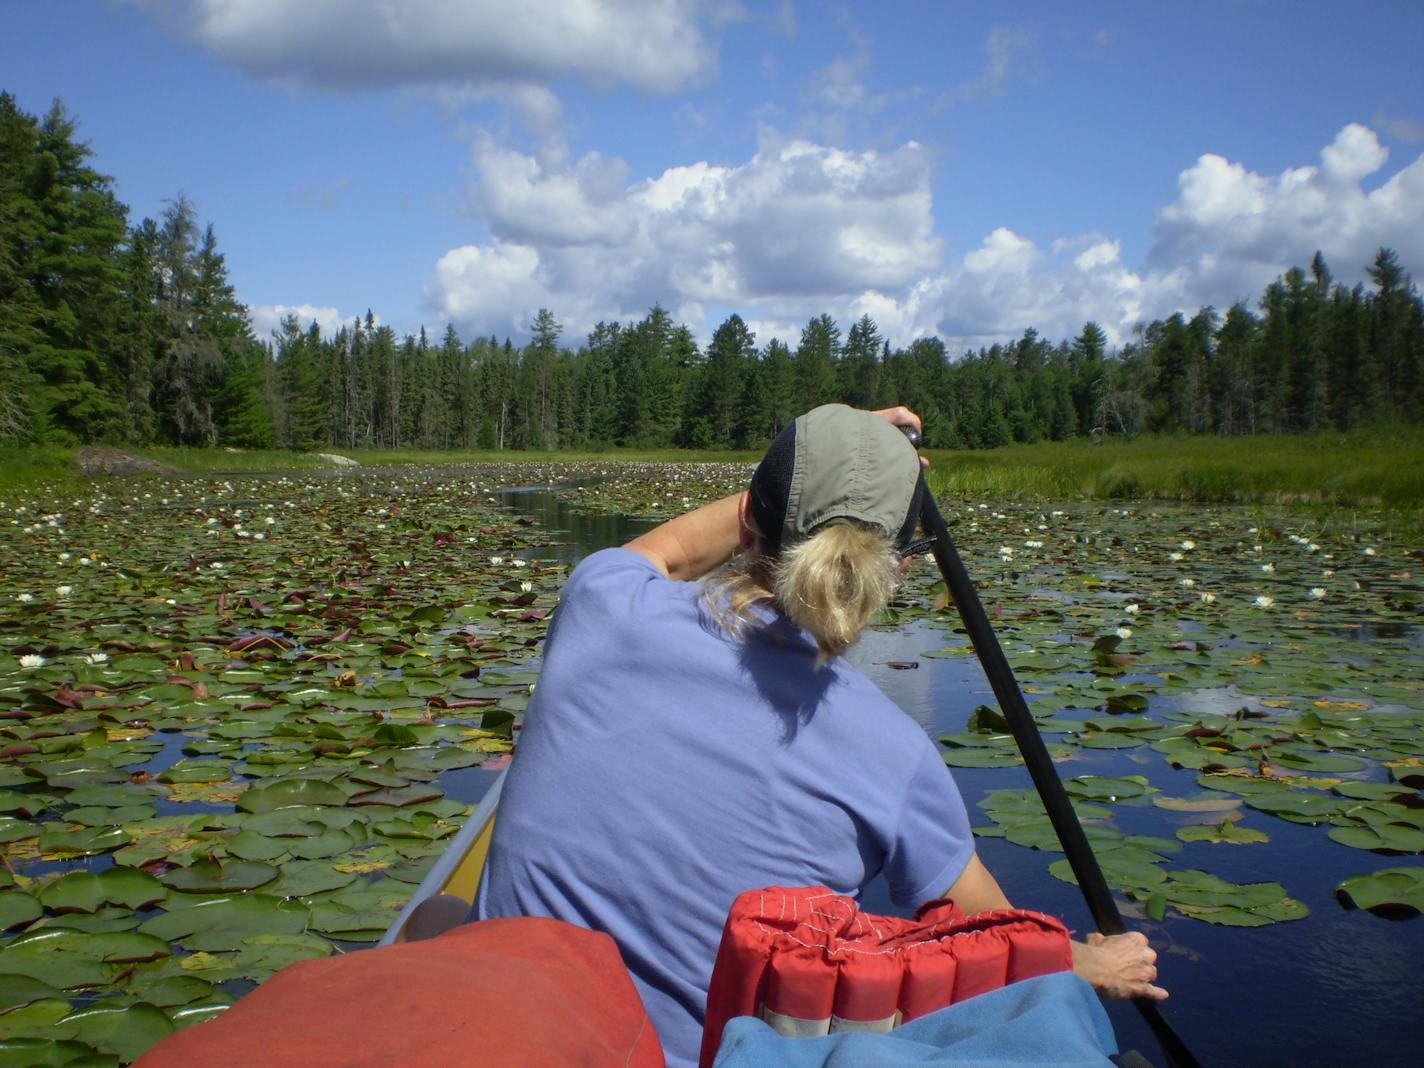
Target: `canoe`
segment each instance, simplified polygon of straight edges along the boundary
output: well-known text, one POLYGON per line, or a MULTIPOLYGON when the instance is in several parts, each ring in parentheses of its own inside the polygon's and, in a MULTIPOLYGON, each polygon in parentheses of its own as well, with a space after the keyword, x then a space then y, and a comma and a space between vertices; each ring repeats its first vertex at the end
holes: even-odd
POLYGON ((464 920, 473 904, 488 854, 499 800, 508 769, 507 765, 491 785, 472 814, 427 874, 378 944, 383 946, 403 942, 415 934, 414 928, 419 925, 425 928, 419 936, 424 938, 438 931, 428 929, 431 921, 442 928, 464 920), (462 913, 459 902, 465 903, 462 913))

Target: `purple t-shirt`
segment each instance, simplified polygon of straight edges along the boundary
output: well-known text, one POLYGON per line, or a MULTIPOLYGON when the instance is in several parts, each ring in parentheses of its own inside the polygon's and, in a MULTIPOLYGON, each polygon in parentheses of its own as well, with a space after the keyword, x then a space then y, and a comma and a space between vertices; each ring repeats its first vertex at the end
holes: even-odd
POLYGON ((668 580, 638 552, 610 548, 583 560, 566 584, 500 805, 488 867, 475 905, 478 918, 542 914, 608 933, 616 940, 673 1066, 696 1064, 710 976, 728 910, 738 893, 763 886, 822 885, 853 896, 882 871, 896 903, 910 907, 940 895, 955 882, 973 855, 973 839, 962 800, 942 759, 924 731, 842 658, 817 669, 815 642, 783 618, 734 640, 708 615, 700 584, 668 580))

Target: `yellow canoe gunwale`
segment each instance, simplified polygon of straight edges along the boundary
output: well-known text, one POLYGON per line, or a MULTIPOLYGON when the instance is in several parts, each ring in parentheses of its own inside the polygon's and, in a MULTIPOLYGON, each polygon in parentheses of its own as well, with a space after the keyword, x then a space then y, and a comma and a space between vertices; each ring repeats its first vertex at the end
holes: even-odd
POLYGON ((384 946, 404 941, 404 931, 411 914, 426 900, 437 895, 446 894, 458 897, 473 905, 490 848, 495 818, 507 771, 507 766, 491 785, 476 808, 416 889, 396 919, 377 945, 384 946))

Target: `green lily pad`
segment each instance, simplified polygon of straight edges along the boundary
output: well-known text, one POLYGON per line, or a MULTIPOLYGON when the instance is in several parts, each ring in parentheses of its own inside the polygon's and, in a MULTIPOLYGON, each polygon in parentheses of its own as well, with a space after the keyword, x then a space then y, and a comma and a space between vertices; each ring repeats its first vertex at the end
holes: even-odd
POLYGON ((1354 848, 1392 853, 1416 854, 1424 852, 1424 830, 1386 824, 1381 825, 1346 827, 1334 827, 1327 833, 1332 840, 1354 848))
POLYGON ((67 856, 94 855, 112 851, 127 845, 132 839, 126 831, 118 827, 88 828, 77 830, 68 830, 60 826, 40 831, 39 846, 42 853, 67 856))
POLYGON ((1217 843, 1246 844, 1269 842, 1269 837, 1261 831, 1242 826, 1235 821, 1229 819, 1216 826, 1197 825, 1179 828, 1176 832, 1177 837, 1185 842, 1202 841, 1217 843))
POLYGON ((12 928, 31 922, 39 917, 43 911, 40 903, 29 894, 22 891, 2 891, 0 895, 0 931, 7 931, 12 928))
POLYGON ((1245 799, 1248 806, 1297 823, 1316 824, 1327 821, 1345 809, 1347 802, 1340 799, 1313 793, 1304 793, 1276 787, 1275 791, 1250 794, 1245 799))
POLYGON ((1071 797, 1099 801, 1118 801, 1141 797, 1157 791, 1143 776, 1114 777, 1085 775, 1067 780, 1064 784, 1065 789, 1071 797))
POLYGON ((120 964, 152 960, 171 955, 167 942, 151 935, 135 932, 91 933, 61 928, 42 928, 19 936, 0 948, 0 973, 27 976, 67 988, 99 986, 121 971, 120 964))
POLYGON ((125 1004, 109 1002, 99 1002, 76 1010, 56 1023, 55 1031, 62 1038, 82 1041, 103 1051, 117 1054, 125 1062, 134 1060, 176 1029, 161 1008, 145 1002, 125 1004))
POLYGON ((1347 878, 1336 887, 1336 893, 1342 900, 1360 908, 1378 912, 1384 915, 1417 915, 1424 911, 1424 867, 1415 866, 1383 869, 1372 873, 1347 878))
POLYGON ((226 846, 229 856, 250 861, 272 861, 287 854, 290 842, 286 839, 266 836, 251 830, 243 830, 228 841, 226 846))
POLYGON ((354 872, 338 871, 330 861, 313 860, 288 862, 282 866, 280 879, 267 887, 269 893, 288 898, 307 897, 345 888, 357 881, 358 875, 354 872))
POLYGON ((45 982, 29 976, 4 974, 0 976, 0 1013, 35 1002, 42 999, 63 997, 62 992, 45 982))
POLYGON ((294 779, 251 788, 238 798, 237 807, 245 812, 260 813, 297 806, 340 806, 346 804, 347 796, 345 792, 330 783, 315 779, 294 779))
POLYGON ((232 949, 244 938, 265 934, 296 934, 306 929, 309 911, 304 905, 265 894, 248 893, 215 897, 169 911, 145 921, 140 927, 141 932, 170 941, 178 941, 191 951, 218 952, 232 949))
POLYGON ((144 1001, 165 1009, 186 1005, 216 996, 218 988, 204 980, 190 975, 170 975, 147 986, 137 986, 130 989, 144 1001))
POLYGON ((202 783, 225 782, 232 778, 232 768, 224 762, 213 760, 178 761, 158 776, 160 781, 168 783, 202 783))
POLYGON ((1024 762, 1016 749, 991 747, 989 748, 963 748, 943 750, 941 754, 945 763, 953 767, 976 768, 1002 768, 1016 766, 1024 762))
MULTIPOLYGON (((72 1010, 71 1002, 62 998, 48 998, 38 1000, 0 1015, 0 1042, 52 1034, 55 1024, 72 1010)), ((86 1053, 91 1052, 87 1046, 78 1046, 86 1053)), ((37 1062, 25 1061, 26 1066, 37 1062)))
POLYGON ((222 863, 209 859, 203 859, 183 868, 174 869, 160 878, 163 884, 172 889, 192 893, 223 893, 256 889, 278 878, 279 870, 271 865, 254 861, 232 860, 222 863))
POLYGON ((96 875, 85 871, 69 872, 41 890, 41 899, 46 908, 58 913, 73 912, 93 913, 107 903, 138 909, 154 904, 166 897, 167 889, 157 879, 145 872, 130 867, 111 867, 96 875))

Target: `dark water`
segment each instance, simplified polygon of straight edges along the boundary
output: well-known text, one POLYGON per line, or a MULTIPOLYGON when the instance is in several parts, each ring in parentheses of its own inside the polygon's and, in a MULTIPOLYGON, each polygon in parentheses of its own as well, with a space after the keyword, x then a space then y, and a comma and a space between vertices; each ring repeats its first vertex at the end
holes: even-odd
MULTIPOLYGON (((1339 906, 1332 888, 1348 875, 1418 863, 1416 858, 1378 856, 1331 842, 1320 828, 1305 827, 1247 809, 1244 822, 1271 835, 1266 845, 1238 847, 1189 844, 1169 860, 1169 868, 1201 867, 1234 882, 1277 881, 1312 910, 1305 920, 1254 929, 1227 928, 1170 916, 1162 922, 1129 919, 1129 925, 1146 932, 1160 953, 1160 983, 1172 993, 1162 1011, 1203 1066, 1412 1068, 1424 1063, 1424 916, 1396 922, 1339 906)), ((918 622, 894 632, 869 632, 849 657, 931 735, 962 729, 974 707, 994 700, 978 662, 971 659, 925 659, 912 671, 888 667, 945 644, 945 631, 918 622)), ((979 853, 1014 903, 1061 916, 1080 936, 1093 926, 1077 889, 1046 873, 1053 856, 989 838, 979 840, 979 853)), ((507 490, 499 500, 514 512, 534 516, 545 530, 561 532, 565 545, 535 552, 573 563, 599 548, 622 543, 654 525, 614 516, 594 516, 569 508, 544 489, 507 490)), ((1180 796, 1198 791, 1194 772, 1170 768, 1153 750, 1087 751, 1060 766, 1061 776, 1143 774, 1166 794, 1180 796)), ((954 769, 973 823, 988 822, 976 804, 988 790, 1030 787, 1026 770, 954 769)), ((1107 1006, 1122 1048, 1139 1050, 1161 1068, 1166 1063, 1143 1019, 1129 1003, 1113 1002, 1107 1006)), ((1115 805, 1117 824, 1125 833, 1173 834, 1162 809, 1115 805)), ((873 911, 893 911, 882 889, 870 888, 865 905, 873 911)), ((484 782, 462 782, 451 794, 472 801, 484 782)), ((1230 694, 1204 693, 1200 701, 1236 701, 1230 694)), ((1367 633, 1348 637, 1368 641, 1367 633)))

